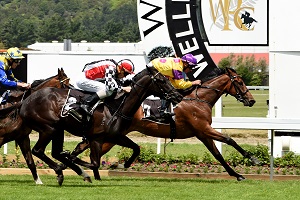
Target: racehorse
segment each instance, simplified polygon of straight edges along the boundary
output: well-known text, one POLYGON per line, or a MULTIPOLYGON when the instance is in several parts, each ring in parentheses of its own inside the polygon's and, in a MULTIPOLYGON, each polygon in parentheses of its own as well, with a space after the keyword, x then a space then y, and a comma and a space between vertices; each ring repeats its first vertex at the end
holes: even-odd
POLYGON ((0 148, 4 144, 11 141, 15 140, 17 145, 19 146, 29 168, 36 183, 37 184, 42 184, 42 182, 37 174, 36 167, 32 155, 31 151, 29 135, 32 130, 26 126, 24 124, 18 113, 20 111, 16 108, 18 104, 18 100, 20 102, 31 94, 38 90, 42 88, 48 87, 52 87, 63 88, 69 85, 69 79, 62 68, 58 70, 58 74, 46 79, 36 80, 31 84, 31 88, 26 91, 20 91, 12 92, 13 95, 9 97, 8 102, 9 107, 6 108, 0 111, 0 123, 1 121, 0 130, 0 148))
MULTIPOLYGON (((255 101, 252 95, 247 88, 242 79, 234 70, 230 68, 224 69, 216 69, 215 75, 202 80, 202 85, 192 88, 191 91, 186 91, 183 100, 174 108, 175 118, 175 126, 155 122, 144 118, 143 108, 141 106, 134 116, 134 119, 130 127, 125 134, 126 134, 132 131, 137 131, 149 136, 162 138, 181 139, 195 137, 199 139, 222 165, 230 176, 236 177, 238 181, 245 179, 244 177, 233 170, 225 161, 222 155, 216 147, 214 141, 214 140, 222 142, 232 146, 245 157, 251 159, 254 165, 260 163, 257 158, 253 157, 241 147, 231 138, 215 130, 211 127, 212 119, 212 108, 219 98, 225 93, 234 96, 238 101, 243 102, 244 106, 252 107, 254 105, 255 101), (176 128, 176 133, 172 133, 171 128, 176 128)), ((88 142, 84 141, 79 143, 73 152, 71 153, 70 158, 75 162, 79 162, 79 158, 75 157, 89 147, 88 142)), ((107 142, 103 144, 102 153, 103 155, 109 151, 116 143, 107 142)), ((131 163, 126 163, 125 168, 130 166, 131 163)), ((132 156, 137 156, 134 152, 132 156)), ((132 157, 130 160, 134 160, 132 157)))
MULTIPOLYGON (((166 78, 153 67, 147 68, 134 76, 131 86, 132 88, 130 93, 118 94, 106 98, 103 103, 96 108, 90 121, 90 126, 86 126, 86 123, 78 123, 75 118, 70 115, 62 117, 61 113, 68 98, 68 94, 79 93, 79 96, 85 96, 82 92, 69 89, 46 88, 39 90, 23 101, 20 111, 20 115, 26 125, 39 133, 39 138, 36 144, 32 149, 32 153, 37 157, 44 161, 51 168, 55 171, 59 185, 61 185, 64 179, 63 174, 63 166, 59 165, 50 158, 44 152, 46 147, 52 139, 52 157, 56 159, 72 169, 79 175, 83 176, 85 181, 91 181, 88 175, 78 166, 73 163, 69 158, 62 154, 63 150, 64 130, 76 136, 84 137, 89 141, 91 150, 90 155, 91 163, 85 163, 84 166, 93 170, 95 179, 100 180, 99 170, 100 164, 100 158, 102 146, 105 138, 123 146, 127 146, 132 148, 139 152, 139 146, 122 133, 128 129, 131 123, 133 116, 141 104, 148 96, 153 95, 170 100, 175 103, 180 102, 183 97, 171 84, 166 78)), ((131 164, 134 160, 128 160, 131 164)))
POLYGON ((243 23, 241 25, 241 29, 243 24, 244 24, 247 29, 248 27, 248 31, 249 30, 253 22, 258 22, 256 20, 251 17, 247 16, 249 15, 242 14, 241 17, 242 20, 243 18, 243 23))

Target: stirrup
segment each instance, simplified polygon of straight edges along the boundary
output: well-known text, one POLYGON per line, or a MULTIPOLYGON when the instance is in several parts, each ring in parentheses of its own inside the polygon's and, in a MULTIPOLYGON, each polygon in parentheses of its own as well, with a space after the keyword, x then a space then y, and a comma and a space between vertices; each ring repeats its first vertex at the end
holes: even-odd
POLYGON ((89 106, 85 104, 81 104, 80 106, 82 110, 83 109, 88 115, 91 115, 91 110, 88 110, 91 108, 89 106))
POLYGON ((160 113, 161 118, 167 118, 165 117, 175 116, 175 113, 170 113, 172 112, 163 111, 165 112, 160 113))

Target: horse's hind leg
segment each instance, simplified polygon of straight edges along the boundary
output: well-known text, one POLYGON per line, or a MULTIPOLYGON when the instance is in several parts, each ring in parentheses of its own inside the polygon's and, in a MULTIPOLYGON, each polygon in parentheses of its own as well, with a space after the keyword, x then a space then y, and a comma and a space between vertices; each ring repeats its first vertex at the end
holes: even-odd
POLYGON ((32 150, 33 155, 34 155, 39 158, 47 164, 50 168, 54 170, 57 175, 57 178, 59 185, 63 185, 62 184, 64 178, 63 173, 59 165, 56 163, 51 159, 44 153, 45 151, 46 146, 50 143, 51 139, 51 135, 49 134, 43 133, 39 133, 39 138, 32 150))
POLYGON ((100 162, 101 157, 102 153, 103 138, 97 138, 99 139, 90 141, 90 157, 91 163, 93 166, 92 171, 93 169, 94 177, 97 180, 101 180, 99 172, 100 162))
MULTIPOLYGON (((83 141, 77 144, 77 145, 70 155, 70 157, 76 164, 80 164, 76 162, 80 160, 76 157, 87 149, 91 147, 90 146, 88 140, 83 140, 83 141)), ((110 151, 111 148, 115 146, 115 144, 106 142, 102 145, 102 155, 103 155, 110 151)))
MULTIPOLYGON (((101 180, 100 178, 100 174, 99 174, 97 166, 95 168, 95 165, 91 163, 84 161, 77 157, 80 154, 85 150, 91 147, 88 140, 83 140, 82 142, 78 143, 74 150, 73 150, 71 154, 70 154, 66 152, 63 152, 60 154, 69 159, 74 163, 88 168, 94 171, 94 176, 96 180, 101 180)), ((98 158, 92 158, 95 160, 98 158)), ((100 156, 101 158, 101 155, 100 156)), ((99 165, 100 167, 100 164, 99 165)))
MULTIPOLYGON (((52 157, 58 160, 64 164, 65 165, 69 167, 79 175, 84 177, 84 181, 91 182, 91 180, 88 174, 82 169, 78 166, 71 160, 67 157, 60 153, 63 151, 64 134, 64 130, 62 129, 61 129, 59 130, 58 130, 54 133, 55 135, 52 140, 52 157)), ((63 168, 65 168, 64 166, 63 168)))
POLYGON ((253 165, 257 165, 260 164, 260 161, 256 158, 252 156, 240 146, 230 137, 223 134, 211 128, 210 127, 210 131, 207 131, 203 134, 205 134, 205 137, 225 143, 231 146, 237 150, 239 152, 246 158, 249 158, 252 162, 253 165))
POLYGON ((90 147, 89 143, 87 139, 83 139, 80 143, 77 144, 75 148, 71 153, 69 156, 71 160, 77 164, 82 165, 81 160, 76 157, 90 147))
POLYGON ((39 177, 37 173, 36 166, 33 159, 31 150, 30 145, 30 141, 29 136, 28 134, 25 138, 18 140, 16 140, 16 142, 19 146, 26 161, 27 165, 29 168, 31 172, 33 177, 36 184, 43 184, 39 177))
MULTIPOLYGON (((138 145, 129 138, 127 136, 123 135, 118 135, 118 136, 111 138, 107 139, 106 142, 108 142, 115 143, 108 146, 106 147, 110 148, 108 150, 115 144, 132 149, 133 151, 133 153, 131 157, 125 162, 124 167, 125 168, 127 168, 131 166, 131 165, 139 155, 140 153, 140 149, 139 145, 138 145)), ((120 166, 116 166, 114 167, 118 167, 120 166)))
POLYGON ((241 175, 237 173, 227 164, 222 155, 217 148, 213 140, 212 139, 204 138, 197 138, 200 139, 207 148, 213 155, 221 164, 223 166, 230 176, 232 176, 236 177, 238 181, 244 180, 245 178, 241 175))

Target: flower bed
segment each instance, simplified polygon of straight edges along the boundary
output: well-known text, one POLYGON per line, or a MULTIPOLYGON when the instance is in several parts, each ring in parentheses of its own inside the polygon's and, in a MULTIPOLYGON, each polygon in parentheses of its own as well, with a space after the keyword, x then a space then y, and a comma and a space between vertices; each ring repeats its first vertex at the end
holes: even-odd
MULTIPOLYGON (((150 148, 141 147, 141 153, 136 162, 132 164, 130 168, 126 169, 117 169, 114 171, 141 172, 157 172, 180 173, 193 173, 208 174, 210 173, 227 174, 224 168, 213 158, 211 154, 207 153, 206 152, 202 158, 192 154, 182 156, 164 155, 156 154, 154 150, 150 148)), ((262 163, 258 166, 252 166, 250 160, 241 156, 237 153, 231 153, 230 156, 224 156, 225 161, 238 173, 243 174, 254 174, 258 175, 260 174, 265 175, 270 174, 269 159, 268 148, 263 145, 258 145, 246 150, 254 156, 258 158, 262 163)), ((274 163, 274 170, 273 174, 278 175, 300 175, 300 156, 296 155, 292 152, 291 152, 280 158, 275 158, 274 163)), ((2 161, 0 161, 0 168, 27 168, 27 164, 22 158, 18 150, 14 158, 2 155, 2 161)), ((121 161, 122 163, 129 158, 131 154, 131 150, 128 149, 124 149, 119 152, 115 159, 121 161)), ((108 170, 111 166, 110 158, 104 158, 101 165, 100 170, 108 170)), ((48 165, 38 159, 36 165, 38 169, 49 169, 48 165)), ((87 156, 90 152, 86 152, 87 156)))

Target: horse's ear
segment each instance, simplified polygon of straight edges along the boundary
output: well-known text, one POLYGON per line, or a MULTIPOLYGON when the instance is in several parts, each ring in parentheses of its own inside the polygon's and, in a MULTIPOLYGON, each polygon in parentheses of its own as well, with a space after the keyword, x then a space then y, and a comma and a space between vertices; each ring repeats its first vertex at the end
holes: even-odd
POLYGON ((58 67, 58 76, 61 77, 62 77, 64 73, 62 69, 63 68, 59 69, 58 67))

